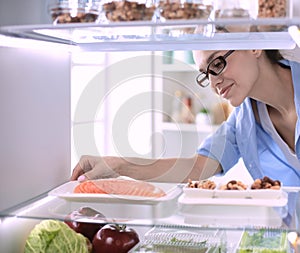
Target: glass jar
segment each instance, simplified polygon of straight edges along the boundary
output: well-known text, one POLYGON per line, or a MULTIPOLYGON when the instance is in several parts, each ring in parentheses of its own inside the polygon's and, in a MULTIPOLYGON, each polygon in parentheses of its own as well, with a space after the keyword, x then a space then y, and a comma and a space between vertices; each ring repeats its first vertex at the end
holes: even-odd
MULTIPOLYGON (((216 0, 214 3, 214 17, 216 21, 224 19, 252 19, 256 18, 257 6, 255 3, 255 0, 216 0)), ((234 23, 230 25, 224 25, 221 23, 215 27, 217 32, 221 31, 222 32, 247 32, 251 31, 252 27, 249 23, 234 23)))
POLYGON ((209 1, 196 0, 192 1, 180 0, 160 0, 158 4, 159 11, 159 15, 160 19, 165 20, 172 20, 187 19, 185 20, 194 19, 208 19, 213 9, 213 4, 209 1))
POLYGON ((272 18, 287 17, 291 18, 292 16, 292 0, 267 0, 269 1, 262 0, 258 0, 258 18, 272 18))
POLYGON ((215 0, 214 4, 215 16, 216 20, 218 18, 255 18, 256 16, 256 5, 254 0, 215 0))
POLYGON ((152 1, 144 0, 114 0, 112 1, 104 1, 102 4, 102 11, 108 21, 112 22, 121 21, 148 21, 153 20, 156 8, 152 1))
POLYGON ((54 24, 65 23, 79 23, 96 22, 99 16, 100 11, 99 4, 100 0, 51 0, 48 5, 48 9, 54 24))
MULTIPOLYGON (((269 1, 262 0, 258 0, 258 8, 257 6, 258 11, 257 16, 259 19, 262 18, 292 18, 293 14, 293 4, 292 0, 267 0, 269 1)), ((276 31, 283 30, 287 28, 286 26, 278 25, 260 25, 257 27, 258 31, 276 31)))

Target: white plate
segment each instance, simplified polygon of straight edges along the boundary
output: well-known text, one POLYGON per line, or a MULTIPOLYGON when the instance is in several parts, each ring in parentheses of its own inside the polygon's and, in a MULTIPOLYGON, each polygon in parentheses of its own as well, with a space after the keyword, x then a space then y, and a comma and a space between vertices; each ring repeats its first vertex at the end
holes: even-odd
POLYGON ((112 203, 141 204, 153 205, 174 199, 179 196, 182 192, 182 184, 166 183, 151 183, 160 188, 165 191, 166 194, 167 195, 159 198, 146 197, 134 196, 123 195, 103 194, 95 194, 73 193, 74 188, 80 183, 76 181, 70 181, 60 186, 49 192, 49 196, 55 196, 69 201, 80 202, 108 203, 112 203))

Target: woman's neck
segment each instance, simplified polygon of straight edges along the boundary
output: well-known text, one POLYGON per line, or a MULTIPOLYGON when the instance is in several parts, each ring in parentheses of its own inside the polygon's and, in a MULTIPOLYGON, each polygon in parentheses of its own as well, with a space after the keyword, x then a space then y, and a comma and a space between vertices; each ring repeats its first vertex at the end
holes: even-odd
POLYGON ((261 64, 261 77, 256 84, 253 90, 253 96, 250 96, 254 99, 262 102, 274 109, 283 115, 295 109, 294 100, 294 90, 292 81, 291 70, 283 67, 278 64, 266 63, 266 62, 261 64))

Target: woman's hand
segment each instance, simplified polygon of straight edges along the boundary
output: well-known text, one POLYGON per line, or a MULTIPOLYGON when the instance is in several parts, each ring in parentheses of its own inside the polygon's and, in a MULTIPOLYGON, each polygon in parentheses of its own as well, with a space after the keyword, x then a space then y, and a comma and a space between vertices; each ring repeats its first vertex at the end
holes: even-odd
POLYGON ((117 157, 107 157, 91 156, 85 155, 80 158, 80 160, 73 170, 71 178, 71 180, 74 180, 83 181, 92 179, 103 178, 115 177, 120 176, 115 172, 116 166, 114 168, 113 165, 117 165, 118 164, 118 160, 121 160, 117 157))

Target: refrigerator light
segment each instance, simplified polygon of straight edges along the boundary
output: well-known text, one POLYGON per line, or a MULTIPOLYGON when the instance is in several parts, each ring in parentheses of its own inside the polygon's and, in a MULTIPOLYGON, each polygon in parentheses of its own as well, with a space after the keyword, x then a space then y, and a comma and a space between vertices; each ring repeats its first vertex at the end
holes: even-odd
POLYGON ((294 25, 295 26, 290 26, 288 29, 288 31, 290 35, 295 42, 298 46, 299 48, 300 46, 300 31, 298 27, 294 25))
POLYGON ((17 38, 1 35, 0 36, 0 47, 9 47, 20 48, 31 49, 48 50, 46 51, 53 50, 61 50, 65 51, 72 52, 79 49, 75 46, 69 45, 42 41, 29 39, 17 38))

